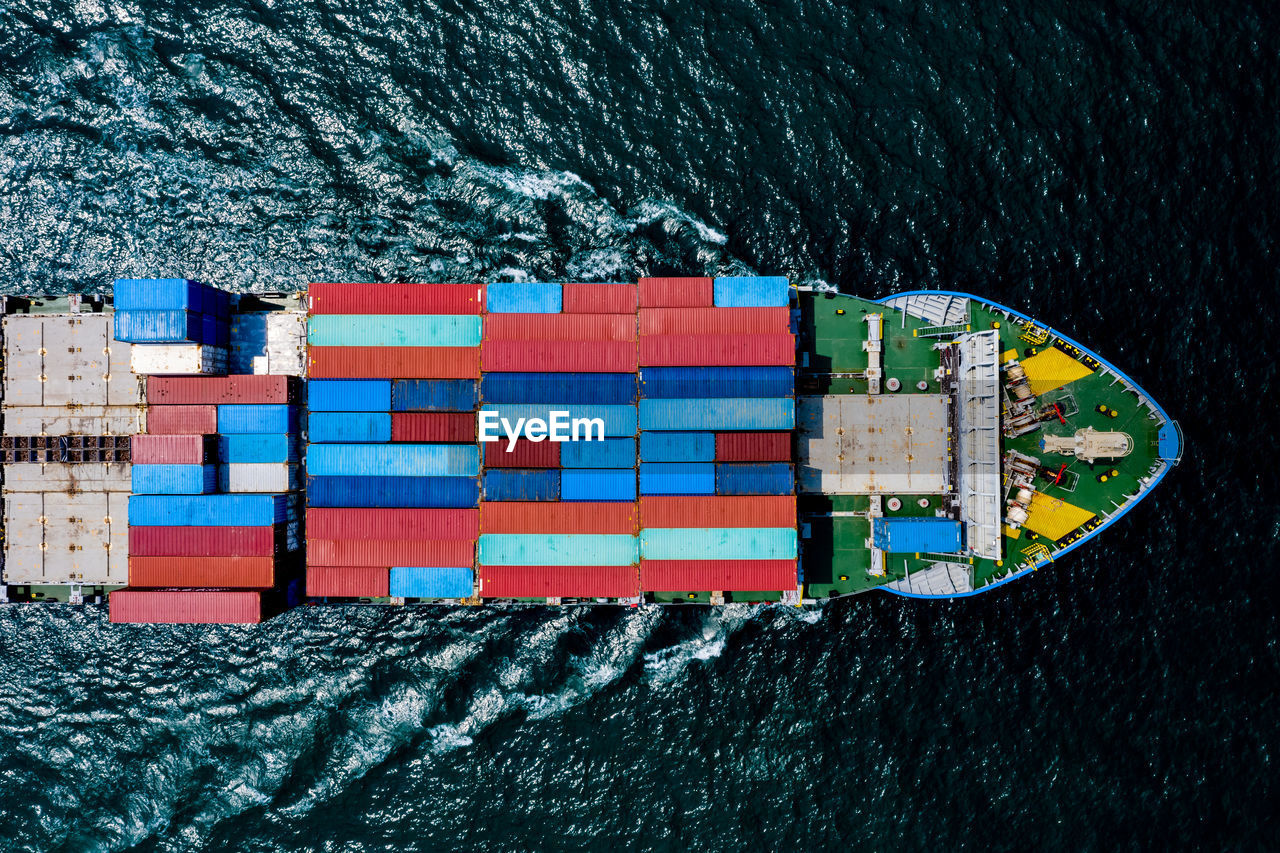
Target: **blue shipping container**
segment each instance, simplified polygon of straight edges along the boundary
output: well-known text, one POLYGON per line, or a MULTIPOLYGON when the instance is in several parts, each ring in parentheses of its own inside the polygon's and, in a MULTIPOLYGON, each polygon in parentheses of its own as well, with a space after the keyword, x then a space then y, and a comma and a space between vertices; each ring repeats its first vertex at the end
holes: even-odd
POLYGON ((560 313, 562 309, 562 285, 555 283, 521 282, 487 283, 486 294, 486 312, 493 313, 560 313))
POLYGON ((947 518, 931 517, 883 517, 873 519, 872 528, 873 547, 891 553, 955 553, 961 551, 961 522, 947 518))
POLYGON ((218 442, 220 461, 227 464, 244 463, 285 463, 298 461, 298 440, 296 436, 281 434, 240 434, 220 436, 218 442))
POLYGON ((366 412, 312 412, 308 419, 308 440, 312 443, 390 443, 392 434, 392 418, 390 413, 366 412))
POLYGON ((450 599, 469 598, 474 592, 474 574, 472 568, 448 567, 392 567, 390 573, 389 594, 394 597, 415 598, 450 599))
POLYGON ((283 404, 229 404, 217 406, 217 422, 218 432, 222 434, 282 434, 296 432, 298 428, 298 411, 295 406, 283 404))
POLYGON ((342 379, 330 380, 318 379, 307 381, 308 407, 311 412, 391 412, 392 386, 390 379, 342 379))
POLYGON ((715 493, 719 495, 788 495, 794 492, 794 478, 792 466, 787 463, 722 463, 715 466, 715 493))
POLYGON ((140 495, 197 495, 217 492, 217 465, 181 464, 134 464, 131 469, 131 492, 140 495))
POLYGON ((713 280, 713 304, 717 307, 787 307, 789 303, 789 284, 787 278, 779 276, 747 277, 721 277, 713 280))
POLYGON ((720 398, 716 399, 642 399, 639 403, 639 422, 642 430, 672 430, 765 431, 794 429, 795 405, 792 398, 720 398))
POLYGON ((560 499, 560 470, 524 469, 487 469, 484 474, 483 494, 486 501, 556 501, 560 499))
POLYGON ((478 408, 477 381, 469 379, 405 379, 394 381, 391 394, 392 411, 441 412, 471 412, 478 408))
POLYGON ((637 537, 625 534, 482 534, 479 539, 479 564, 484 565, 547 566, 593 566, 622 566, 636 564, 639 558, 637 537))
POLYGON ((724 366, 718 367, 640 367, 640 395, 647 398, 762 398, 794 396, 795 382, 795 368, 782 366, 724 366))
POLYGON ((640 433, 640 462, 713 462, 716 454, 715 433, 705 432, 647 432, 640 433))
POLYGON ((113 318, 115 340, 132 343, 191 343, 215 345, 215 329, 213 325, 206 331, 204 316, 196 312, 181 310, 131 310, 127 311, 116 311, 113 318))
POLYGON ((214 294, 219 291, 192 280, 180 279, 116 279, 113 288, 113 301, 116 311, 163 310, 181 310, 203 312, 226 317, 226 310, 219 311, 220 301, 214 294))
POLYGON ((789 528, 651 528, 640 531, 642 558, 654 560, 743 560, 796 559, 798 551, 797 530, 789 528))
POLYGON ((654 463, 642 462, 639 467, 640 495, 710 495, 715 493, 715 465, 711 463, 654 463))
POLYGON ((561 470, 561 501, 576 501, 631 502, 636 500, 636 472, 634 468, 615 469, 597 468, 580 468, 561 470))
POLYGON ((410 315, 313 315, 308 318, 308 345, 315 346, 432 347, 477 347, 481 341, 481 317, 477 315, 446 315, 414 314, 410 315))
POLYGON ((467 477, 354 477, 308 476, 306 494, 308 505, 314 507, 393 507, 416 508, 430 507, 453 508, 475 507, 478 501, 478 480, 467 477))
POLYGON ((603 441, 569 441, 560 444, 560 466, 566 469, 606 468, 625 468, 634 469, 636 464, 636 442, 634 438, 608 438, 603 441))
POLYGON ((632 373, 544 373, 486 373, 481 380, 481 397, 485 403, 563 403, 634 404, 637 397, 636 375, 632 373))
POLYGON ((202 314, 203 324, 203 343, 222 348, 228 348, 230 344, 230 324, 226 319, 222 319, 210 314, 202 314))
POLYGON ((316 444, 308 446, 307 465, 309 473, 319 476, 419 476, 474 477, 479 474, 480 464, 479 448, 472 444, 316 444))
POLYGON ((158 496, 138 495, 129 497, 129 523, 133 526, 267 526, 297 520, 299 516, 299 495, 246 494, 242 495, 217 494, 200 496, 158 496))
MULTIPOLYGON (((498 418, 506 419, 511 429, 515 429, 519 420, 540 419, 551 425, 552 412, 565 413, 557 416, 558 430, 572 438, 572 425, 575 420, 585 419, 591 421, 598 419, 603 422, 604 437, 621 437, 634 436, 637 431, 637 408, 633 405, 569 404, 501 404, 483 403, 478 428, 485 429, 486 420, 490 421, 487 434, 505 436, 505 432, 499 420, 484 417, 484 412, 494 412, 498 418)), ((586 437, 597 438, 601 435, 598 424, 580 424, 578 435, 579 441, 586 437)))

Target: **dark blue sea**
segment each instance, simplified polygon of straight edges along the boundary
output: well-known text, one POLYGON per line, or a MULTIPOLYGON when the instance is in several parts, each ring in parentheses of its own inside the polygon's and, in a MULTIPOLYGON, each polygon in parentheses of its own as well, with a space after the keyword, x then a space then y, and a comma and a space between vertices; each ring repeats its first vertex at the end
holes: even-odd
POLYGON ((0 0, 0 287, 8 292, 101 291, 118 275, 181 275, 240 290, 296 289, 308 280, 634 280, 638 275, 767 272, 875 298, 915 287, 978 292, 1060 328, 1126 369, 1183 424, 1187 458, 1150 498, 1087 547, 989 596, 934 604, 872 593, 812 609, 305 609, 258 628, 110 627, 100 607, 0 607, 0 849, 5 851, 1236 850, 1280 849, 1280 519, 1275 442, 1280 152, 1280 20, 1274 3, 597 0, 192 0, 0 0))

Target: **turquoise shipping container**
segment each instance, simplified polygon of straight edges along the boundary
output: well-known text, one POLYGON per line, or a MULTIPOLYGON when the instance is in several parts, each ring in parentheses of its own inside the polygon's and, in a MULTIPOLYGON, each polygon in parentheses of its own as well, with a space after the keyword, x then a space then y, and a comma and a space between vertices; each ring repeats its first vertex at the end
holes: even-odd
POLYGON ((479 474, 480 460, 479 448, 475 445, 425 444, 316 444, 309 445, 307 456, 307 472, 314 476, 398 476, 421 477, 475 477, 479 474))
POLYGON ((761 560, 796 559, 798 551, 797 530, 790 528, 652 528, 641 531, 640 540, 642 558, 653 560, 761 560))
POLYGON ((790 297, 788 279, 780 276, 760 277, 744 276, 746 277, 721 277, 713 280, 713 304, 717 307, 788 307, 790 297))
POLYGON ((455 599, 471 597, 474 590, 474 572, 469 568, 431 567, 392 567, 390 571, 389 595, 394 597, 417 598, 434 598, 455 599))
POLYGON ((629 565, 637 563, 639 558, 638 541, 634 536, 618 534, 481 534, 479 541, 479 562, 483 565, 558 566, 580 565, 584 566, 629 565))
POLYGON ((503 282, 486 284, 486 310, 490 313, 560 313, 562 309, 563 290, 561 284, 555 283, 527 282, 503 282))
MULTIPOLYGON (((563 428, 571 435, 572 421, 576 419, 600 419, 603 423, 605 437, 623 437, 634 436, 637 431, 637 407, 632 405, 566 404, 503 404, 485 403, 481 409, 480 429, 484 429, 486 421, 483 412, 494 412, 500 418, 506 419, 513 430, 520 419, 540 419, 550 424, 552 412, 563 412, 570 422, 563 428)), ((497 434, 505 438, 505 434, 499 421, 490 419, 489 435, 497 434)), ((599 430, 592 426, 590 436, 594 438, 599 436, 599 430)), ((583 436, 583 432, 579 430, 579 441, 583 436)))
POLYGON ((482 318, 476 315, 312 315, 308 320, 308 343, 313 346, 435 347, 476 347, 481 343, 482 318))

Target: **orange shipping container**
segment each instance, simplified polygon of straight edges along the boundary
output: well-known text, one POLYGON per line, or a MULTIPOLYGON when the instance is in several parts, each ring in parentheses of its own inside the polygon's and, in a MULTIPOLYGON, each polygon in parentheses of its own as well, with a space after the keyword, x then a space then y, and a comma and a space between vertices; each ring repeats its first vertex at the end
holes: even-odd
POLYGON ((145 590, 128 587, 109 594, 109 618, 112 623, 200 624, 250 624, 262 622, 267 615, 263 593, 258 591, 208 590, 145 590))
POLYGON ((637 288, 635 284, 595 283, 568 283, 563 286, 562 309, 563 313, 582 313, 595 314, 600 313, 635 314, 637 307, 637 288))
POLYGON ((308 566, 306 580, 307 595, 315 597, 385 597, 389 595, 389 567, 308 566))
POLYGON ((270 556, 160 557, 130 556, 129 561, 129 584, 133 587, 156 588, 227 588, 262 589, 274 587, 276 580, 276 558, 270 556))
POLYGON ((306 509, 307 533, 315 539, 417 539, 440 540, 454 539, 475 541, 479 534, 479 511, 473 508, 311 508, 306 509))
POLYGON ((481 580, 480 596, 488 598, 532 598, 555 597, 588 598, 625 598, 639 596, 639 578, 636 566, 482 566, 478 570, 481 580))
POLYGON ((748 462, 791 461, 791 432, 722 432, 716 434, 716 461, 725 462, 748 462))
POLYGON ((322 566, 349 566, 472 567, 475 561, 475 542, 467 540, 391 540, 307 539, 307 559, 310 564, 322 566))
POLYGON ((314 346, 309 348, 309 377, 314 379, 325 378, 427 378, 460 379, 478 378, 480 371, 480 349, 476 347, 355 347, 314 346))
POLYGON ((789 334, 749 335, 704 335, 665 336, 660 335, 640 336, 639 363, 644 366, 729 366, 746 365, 755 366, 794 365, 796 357, 794 337, 789 334))
POLYGON ((529 534, 621 534, 633 535, 636 531, 636 508, 633 502, 482 502, 480 506, 482 533, 529 534))
POLYGON ((702 277, 679 277, 677 278, 640 278, 638 284, 639 307, 643 308, 662 307, 711 307, 714 302, 714 287, 712 278, 702 277))
POLYGON ((490 372, 570 372, 625 373, 636 372, 637 352, 635 342, 615 341, 540 341, 534 340, 486 341, 482 344, 484 370, 490 372))
POLYGON ((779 496, 640 496, 640 523, 643 528, 711 528, 776 527, 795 528, 797 523, 796 498, 791 495, 779 496))
POLYGON ((797 563, 793 560, 642 560, 640 570, 642 589, 648 592, 739 591, 775 591, 794 590, 798 582, 797 563))
POLYGON ((392 442, 476 442, 476 415, 472 413, 438 412, 397 412, 392 414, 392 442))
POLYGON ((635 342, 637 335, 636 314, 523 314, 486 314, 483 323, 483 339, 487 341, 507 341, 520 340, 543 341, 612 341, 635 342))
POLYGON ((501 441, 484 443, 484 466, 491 468, 560 468, 560 442, 547 441, 533 442, 523 438, 517 439, 514 447, 508 452, 509 441, 505 437, 501 441))
POLYGON ((646 308, 639 311, 640 335, 755 335, 788 334, 790 330, 790 309, 783 307, 730 307, 686 308, 646 308))
POLYGON ((484 286, 479 284, 433 283, 384 284, 378 283, 311 283, 308 294, 311 312, 315 314, 377 314, 381 315, 414 314, 481 314, 484 306, 484 286))

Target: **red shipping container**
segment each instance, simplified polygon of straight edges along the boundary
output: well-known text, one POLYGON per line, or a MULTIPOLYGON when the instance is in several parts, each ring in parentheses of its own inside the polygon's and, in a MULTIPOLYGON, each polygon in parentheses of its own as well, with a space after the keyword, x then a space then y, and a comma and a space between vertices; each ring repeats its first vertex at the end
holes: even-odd
POLYGON ((306 519, 308 535, 316 539, 324 539, 461 540, 474 541, 478 538, 480 522, 479 510, 474 508, 447 509, 437 508, 307 508, 306 519))
POLYGON ((152 557, 200 557, 269 556, 284 552, 287 537, 284 524, 273 526, 226 526, 204 527, 182 526, 130 526, 129 531, 129 555, 152 557))
POLYGON ((716 462, 750 462, 791 461, 791 432, 722 432, 716 434, 716 462))
POLYGON ((389 567, 356 567, 308 566, 306 574, 306 595, 314 597, 387 597, 389 593, 389 567))
POLYGON ((790 309, 783 307, 729 307, 713 308, 646 308, 639 311, 640 334, 644 336, 655 335, 749 335, 790 334, 790 309))
POLYGON ((484 286, 479 284, 436 283, 311 283, 308 292, 311 314, 481 314, 484 306, 484 286))
POLYGON ((520 534, 634 534, 637 528, 636 507, 635 503, 609 502, 480 502, 481 531, 485 533, 520 534))
POLYGON ((239 375, 223 377, 180 376, 147 376, 147 401, 149 405, 279 404, 298 402, 301 385, 300 377, 280 375, 239 375))
POLYGON ((276 577, 276 559, 272 556, 224 556, 202 557, 152 556, 131 556, 129 558, 129 585, 135 587, 162 588, 229 588, 266 589, 274 586, 276 577))
POLYGON ((560 443, 548 440, 533 442, 523 438, 518 439, 512 449, 508 452, 509 442, 505 437, 501 441, 484 443, 484 466, 495 468, 511 467, 518 468, 560 468, 560 443))
POLYGON ((490 314, 485 316, 483 323, 483 341, 613 341, 634 342, 637 338, 636 314, 541 314, 490 314))
POLYGON ((476 439, 476 413, 434 412, 398 412, 392 414, 392 442, 421 442, 456 443, 461 442, 474 443, 476 439))
POLYGON ((114 623, 223 624, 246 624, 259 623, 265 618, 263 593, 256 591, 204 590, 145 590, 125 588, 109 593, 109 620, 114 623))
POLYGON ((641 586, 646 592, 703 591, 783 591, 796 589, 798 583, 797 564, 796 560, 642 560, 640 568, 641 586))
POLYGON ((481 580, 480 595, 485 598, 533 598, 556 597, 591 598, 625 598, 639 596, 639 580, 636 566, 482 566, 478 570, 481 580))
POLYGON ((146 433, 153 435, 171 435, 212 434, 217 432, 217 408, 211 405, 149 405, 147 409, 146 433))
POLYGON ((134 464, 203 464, 216 461, 217 453, 217 438, 212 435, 184 435, 136 434, 131 437, 130 459, 134 464))
POLYGON ((309 377, 314 378, 426 378, 459 379, 478 378, 480 373, 480 347, 353 347, 313 346, 309 348, 309 377))
POLYGON ((484 370, 490 372, 607 372, 618 373, 635 372, 637 364, 636 343, 613 341, 523 341, 485 341, 482 346, 484 370))
POLYGON ((421 567, 472 567, 475 561, 475 541, 465 540, 310 539, 307 539, 307 560, 315 565, 334 566, 364 566, 375 565, 421 567))
POLYGON ((620 283, 568 283, 563 286, 562 309, 563 313, 614 314, 635 314, 637 307, 637 288, 635 284, 620 283))
POLYGON ((782 496, 641 496, 639 501, 640 523, 643 528, 688 528, 797 527, 796 496, 782 496))
POLYGON ((712 307, 714 302, 713 278, 697 277, 669 277, 667 278, 640 278, 638 284, 639 308, 674 307, 712 307))
POLYGON ((796 358, 794 337, 789 334, 768 335, 699 335, 677 336, 641 336, 639 348, 639 364, 646 366, 673 366, 794 365, 796 358))

